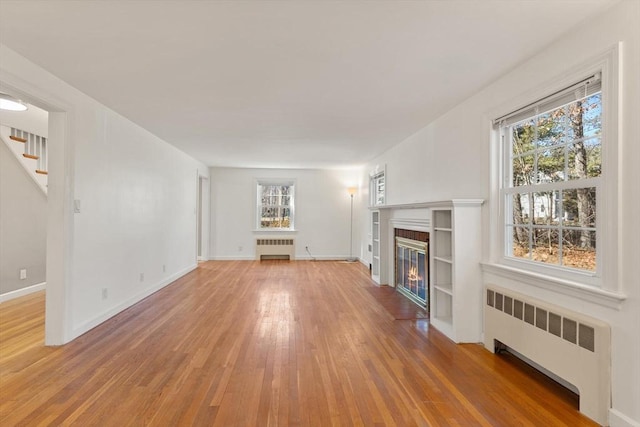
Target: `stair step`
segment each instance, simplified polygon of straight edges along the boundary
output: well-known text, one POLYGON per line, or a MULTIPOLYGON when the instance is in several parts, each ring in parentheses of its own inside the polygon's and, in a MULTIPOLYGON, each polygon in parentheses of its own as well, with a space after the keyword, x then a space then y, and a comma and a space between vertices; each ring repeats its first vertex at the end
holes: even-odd
POLYGON ((39 158, 39 156, 26 153, 23 153, 23 157, 31 159, 38 160, 39 158))
POLYGON ((39 174, 48 175, 48 171, 36 169, 35 172, 39 174))
POLYGON ((26 143, 27 141, 27 139, 26 138, 22 138, 17 136, 11 135, 10 138, 11 139, 18 142, 26 143))

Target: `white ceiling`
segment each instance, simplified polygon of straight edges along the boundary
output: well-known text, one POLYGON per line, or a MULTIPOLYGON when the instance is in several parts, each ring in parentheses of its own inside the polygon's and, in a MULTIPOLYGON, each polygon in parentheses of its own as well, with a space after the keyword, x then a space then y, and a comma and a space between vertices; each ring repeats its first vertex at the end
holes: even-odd
POLYGON ((398 1, 112 1, 0 0, 0 41, 87 94, 210 166, 317 168, 361 165, 398 143, 538 51, 584 19, 601 12, 617 0, 466 0, 398 1))

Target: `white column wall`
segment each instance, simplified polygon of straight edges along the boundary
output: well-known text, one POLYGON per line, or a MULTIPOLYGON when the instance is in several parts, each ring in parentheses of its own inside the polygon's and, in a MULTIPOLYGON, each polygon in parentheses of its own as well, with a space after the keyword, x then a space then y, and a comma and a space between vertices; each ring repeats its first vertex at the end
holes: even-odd
POLYGON ((50 163, 47 279, 47 343, 64 344, 196 267, 196 201, 198 173, 208 177, 208 168, 135 124, 92 99, 6 47, 0 44, 0 83, 29 102, 54 113, 50 115, 50 163), (74 200, 79 201, 80 213, 73 213, 74 200))

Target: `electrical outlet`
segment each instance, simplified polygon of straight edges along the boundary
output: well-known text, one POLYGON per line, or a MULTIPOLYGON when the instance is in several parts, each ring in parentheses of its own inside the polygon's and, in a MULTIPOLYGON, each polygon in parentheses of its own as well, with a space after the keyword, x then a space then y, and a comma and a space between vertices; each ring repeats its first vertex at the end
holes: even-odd
POLYGON ((140 273, 140 277, 139 275, 140 282, 143 282, 144 280, 144 273, 140 273))
POLYGON ((106 300, 108 297, 108 289, 106 288, 102 288, 102 294, 101 292, 102 298, 102 300, 106 300))
POLYGON ((20 269, 19 272, 19 279, 22 280, 26 279, 27 277, 27 270, 25 269, 20 269))
POLYGON ((308 246, 307 246, 305 246, 305 250, 307 250, 308 252, 309 248, 308 246))

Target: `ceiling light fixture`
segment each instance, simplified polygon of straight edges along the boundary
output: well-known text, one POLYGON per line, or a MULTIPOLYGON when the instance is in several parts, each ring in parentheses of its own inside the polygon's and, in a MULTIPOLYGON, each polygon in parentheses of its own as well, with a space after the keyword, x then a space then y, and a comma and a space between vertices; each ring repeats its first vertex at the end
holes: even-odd
POLYGON ((4 110, 15 111, 25 111, 28 109, 27 104, 9 95, 0 92, 0 109, 4 110))

